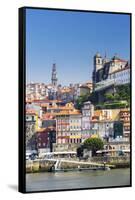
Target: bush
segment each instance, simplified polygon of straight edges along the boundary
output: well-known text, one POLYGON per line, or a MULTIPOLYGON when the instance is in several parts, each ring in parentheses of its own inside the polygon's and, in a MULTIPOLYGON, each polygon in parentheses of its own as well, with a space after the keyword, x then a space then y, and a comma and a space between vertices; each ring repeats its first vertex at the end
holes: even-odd
POLYGON ((106 109, 112 109, 119 108, 123 108, 127 107, 128 103, 127 105, 127 102, 115 102, 113 103, 105 103, 104 106, 106 109))
POLYGON ((98 138, 89 138, 85 140, 84 143, 84 148, 88 148, 87 149, 92 151, 92 156, 95 156, 96 155, 96 151, 99 150, 103 149, 104 145, 104 141, 103 143, 102 139, 98 138))
POLYGON ((127 102, 117 101, 118 102, 109 103, 99 104, 95 107, 96 111, 98 108, 99 110, 102 109, 112 109, 123 108, 128 107, 128 103, 127 102))

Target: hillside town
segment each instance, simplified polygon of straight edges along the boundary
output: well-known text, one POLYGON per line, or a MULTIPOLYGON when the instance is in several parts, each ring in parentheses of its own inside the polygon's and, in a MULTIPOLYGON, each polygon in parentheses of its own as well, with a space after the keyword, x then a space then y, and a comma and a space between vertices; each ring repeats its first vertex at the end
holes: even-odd
MULTIPOLYGON (((26 84, 26 152, 35 152, 40 157, 48 152, 76 152, 79 147, 89 138, 101 138, 104 142, 104 147, 102 151, 106 151, 111 156, 130 155, 130 77, 130 62, 121 58, 117 55, 114 55, 110 60, 106 56, 102 57, 98 52, 93 58, 93 73, 88 77, 93 77, 83 83, 70 83, 66 87, 59 82, 56 62, 50 68, 50 84, 42 83, 37 83, 31 82, 26 84)), ((101 151, 97 151, 97 153, 101 151)))

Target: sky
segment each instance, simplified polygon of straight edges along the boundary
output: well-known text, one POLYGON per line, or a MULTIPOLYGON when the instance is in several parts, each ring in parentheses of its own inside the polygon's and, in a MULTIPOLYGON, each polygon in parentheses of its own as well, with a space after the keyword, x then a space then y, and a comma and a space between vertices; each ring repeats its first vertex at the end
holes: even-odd
POLYGON ((57 72, 58 80, 58 84, 67 85, 70 83, 83 83, 92 79, 93 63, 93 56, 98 52, 104 57, 106 53, 107 58, 112 58, 116 54, 120 57, 129 61, 130 57, 130 16, 123 14, 113 14, 101 13, 83 12, 63 11, 36 9, 26 9, 26 82, 42 82, 47 84, 51 83, 51 78, 52 64, 56 63, 57 72))

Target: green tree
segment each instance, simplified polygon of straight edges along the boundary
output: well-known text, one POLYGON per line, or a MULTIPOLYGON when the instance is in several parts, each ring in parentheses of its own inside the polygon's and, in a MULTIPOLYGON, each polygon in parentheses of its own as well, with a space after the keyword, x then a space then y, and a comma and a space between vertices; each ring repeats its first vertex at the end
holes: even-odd
POLYGON ((126 85, 121 85, 116 87, 116 91, 120 98, 120 100, 125 100, 129 103, 127 104, 130 104, 130 85, 128 84, 124 84, 126 85))
POLYGON ((102 139, 98 138, 89 138, 85 140, 84 143, 84 148, 88 148, 87 149, 92 151, 92 156, 95 156, 96 155, 96 151, 99 150, 103 149, 104 145, 104 141, 103 143, 102 139))
POLYGON ((79 96, 77 100, 76 101, 76 108, 80 110, 82 107, 84 102, 88 101, 89 95, 82 95, 84 96, 79 96))

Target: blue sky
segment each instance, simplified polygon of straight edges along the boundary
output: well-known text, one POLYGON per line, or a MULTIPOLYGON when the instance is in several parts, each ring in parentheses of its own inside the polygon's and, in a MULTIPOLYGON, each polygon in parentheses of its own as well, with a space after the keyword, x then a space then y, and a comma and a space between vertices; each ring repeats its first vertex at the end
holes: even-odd
POLYGON ((96 52, 100 52, 103 57, 106 53, 109 58, 113 57, 116 52, 120 57, 129 60, 130 56, 130 19, 129 15, 110 14, 100 13, 75 12, 57 11, 34 9, 27 9, 26 12, 26 78, 27 82, 33 81, 36 82, 43 82, 47 84, 51 82, 51 73, 52 65, 55 61, 57 67, 58 79, 59 84, 66 85, 70 83, 75 83, 84 82, 90 80, 92 75, 93 65, 93 57, 96 52))

